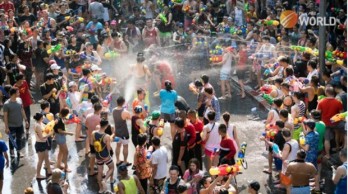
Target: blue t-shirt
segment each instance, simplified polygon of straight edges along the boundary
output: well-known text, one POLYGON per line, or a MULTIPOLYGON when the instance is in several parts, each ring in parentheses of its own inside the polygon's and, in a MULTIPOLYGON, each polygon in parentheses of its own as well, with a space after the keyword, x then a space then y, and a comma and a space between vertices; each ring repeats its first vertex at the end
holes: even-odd
POLYGON ((306 144, 310 145, 309 146, 309 151, 308 149, 307 154, 305 160, 306 162, 310 162, 316 166, 317 160, 318 147, 319 141, 319 136, 318 132, 314 131, 311 131, 306 135, 305 140, 306 144))
POLYGON ((8 148, 5 142, 6 141, 0 140, 0 171, 3 171, 5 164, 5 159, 3 153, 6 152, 7 152, 8 148))
POLYGON ((177 96, 178 98, 177 92, 175 90, 171 90, 170 92, 166 90, 162 89, 161 91, 160 89, 160 96, 161 104, 160 109, 161 113, 171 114, 175 113, 175 103, 177 100, 177 96))
POLYGON ((103 30, 103 25, 99 22, 95 23, 92 21, 91 21, 86 25, 86 29, 88 32, 92 32, 95 34, 93 35, 91 34, 90 38, 89 36, 89 40, 92 44, 96 44, 97 42, 96 36, 94 35, 97 35, 98 31, 99 30, 103 30))

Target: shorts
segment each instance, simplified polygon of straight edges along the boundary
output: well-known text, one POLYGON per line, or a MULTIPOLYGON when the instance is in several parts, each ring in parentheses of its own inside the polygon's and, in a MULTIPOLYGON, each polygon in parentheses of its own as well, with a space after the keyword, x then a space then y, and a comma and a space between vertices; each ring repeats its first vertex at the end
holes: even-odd
POLYGON ((246 70, 236 70, 236 75, 237 73, 238 80, 244 80, 245 78, 246 70))
POLYGON ((116 142, 121 144, 124 145, 128 145, 129 143, 129 137, 121 137, 115 136, 119 138, 119 142, 116 142))
POLYGON ((36 153, 43 152, 45 152, 47 149, 47 142, 37 142, 36 141, 35 146, 36 153))
POLYGON ((170 38, 171 36, 171 32, 160 32, 160 38, 170 38))
POLYGON ((346 126, 346 122, 344 121, 339 121, 341 122, 337 122, 339 123, 333 127, 336 133, 337 130, 338 133, 342 133, 347 134, 346 126))
POLYGON ((305 186, 303 187, 291 187, 291 194, 301 194, 310 193, 310 188, 309 186, 305 186))
POLYGON ((326 126, 325 134, 324 138, 325 140, 330 141, 334 138, 334 132, 333 134, 335 127, 333 126, 326 126))
POLYGON ((103 166, 104 164, 107 165, 111 164, 113 161, 110 155, 109 157, 101 159, 97 159, 97 165, 99 165, 103 166))
POLYGON ((52 144, 52 137, 50 136, 47 138, 46 145, 47 143, 46 148, 47 150, 51 150, 52 144))
POLYGON ((277 171, 281 171, 282 169, 282 159, 274 157, 274 163, 277 171))
POLYGON ((55 134, 55 138, 56 142, 58 145, 65 144, 66 144, 66 136, 61 134, 55 134))
POLYGON ((0 179, 1 181, 4 180, 4 170, 2 169, 0 169, 0 179))
POLYGON ((174 123, 176 117, 175 113, 169 114, 165 113, 161 113, 161 118, 165 119, 164 120, 164 122, 174 123))
POLYGON ((205 149, 204 152, 206 156, 207 157, 211 158, 212 157, 217 154, 212 151, 205 149))
POLYGON ((95 149, 93 145, 90 145, 90 154, 93 156, 97 155, 96 154, 96 153, 95 149))
POLYGON ((198 109, 197 111, 198 117, 204 117, 204 113, 206 108, 205 104, 202 104, 198 109))
POLYGON ((225 81, 230 80, 230 72, 226 73, 228 72, 222 72, 221 70, 220 75, 220 79, 221 81, 225 81))

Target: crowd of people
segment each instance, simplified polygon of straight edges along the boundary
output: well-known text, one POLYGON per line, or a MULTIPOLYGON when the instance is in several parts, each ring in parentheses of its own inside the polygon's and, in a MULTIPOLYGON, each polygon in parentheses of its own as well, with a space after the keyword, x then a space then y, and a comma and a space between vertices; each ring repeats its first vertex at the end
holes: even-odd
MULTIPOLYGON (((53 1, 23 1, 0 0, 0 104, 2 108, 5 132, 9 137, 8 144, 0 140, 0 189, 3 184, 3 168, 9 166, 9 158, 22 158, 21 149, 27 146, 24 139, 35 138, 35 149, 38 159, 36 175, 37 181, 51 179, 47 187, 47 193, 69 193, 69 186, 65 175, 75 169, 69 169, 69 153, 66 136, 74 136, 75 142, 84 142, 86 156, 89 160, 88 176, 97 176, 99 193, 106 193, 110 189, 105 182, 111 182, 113 192, 129 194, 138 193, 238 193, 238 188, 233 184, 241 163, 238 151, 242 150, 238 137, 238 127, 230 123, 230 115, 219 102, 235 99, 243 100, 246 96, 245 85, 251 85, 271 106, 258 141, 264 141, 268 156, 268 167, 263 173, 272 174, 274 165, 278 180, 274 180, 275 187, 290 193, 301 193, 320 192, 323 181, 321 163, 338 155, 342 165, 332 169, 332 182, 337 185, 332 192, 339 194, 347 192, 347 129, 346 122, 347 100, 347 2, 338 0, 326 3, 326 16, 335 17, 337 25, 326 28, 326 46, 325 55, 325 68, 319 66, 319 26, 311 26, 298 23, 292 28, 285 28, 280 22, 283 10, 293 10, 301 18, 317 17, 320 1, 304 0, 298 1, 252 0, 243 2, 232 0, 177 0, 109 1, 105 0, 53 1), (195 70, 207 72, 187 85, 188 90, 198 97, 196 102, 187 102, 176 90, 179 76, 189 76, 195 70), (237 75, 240 92, 237 97, 232 95, 231 77, 237 75), (167 150, 163 145, 163 134, 168 131, 173 150, 167 150), (54 162, 49 157, 52 144, 58 144, 59 151, 54 162), (210 83, 208 79, 217 76, 210 69, 218 70, 219 83, 210 83), (129 146, 135 146, 133 165, 129 160, 129 146), (36 104, 40 104, 40 111, 31 115, 31 108, 36 104), (75 132, 69 131, 67 125, 76 125, 75 132), (156 110, 156 98, 159 98, 160 110, 156 110), (43 162, 47 173, 41 176, 43 162), (171 164, 168 170, 168 155, 171 155, 171 164), (116 150, 110 145, 116 141, 116 150), (135 174, 128 173, 128 169, 134 170, 135 174), (214 89, 219 84, 220 91, 214 89)), ((258 193, 260 185, 256 180, 248 185, 248 193, 258 193)))

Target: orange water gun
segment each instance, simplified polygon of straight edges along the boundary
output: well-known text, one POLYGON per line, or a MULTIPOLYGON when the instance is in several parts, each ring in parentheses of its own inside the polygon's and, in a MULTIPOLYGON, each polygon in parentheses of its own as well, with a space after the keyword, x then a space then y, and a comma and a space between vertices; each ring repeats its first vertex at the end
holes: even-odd
POLYGON ((333 123, 337 122, 342 121, 346 118, 347 114, 347 112, 343 112, 345 113, 341 113, 337 114, 330 118, 330 121, 333 123))
POLYGON ((300 123, 301 123, 307 119, 304 117, 298 117, 294 119, 293 124, 296 125, 300 123))
POLYGON ((265 132, 262 133, 263 136, 268 139, 274 139, 275 135, 279 132, 278 131, 277 129, 272 129, 270 130, 269 130, 265 132))
POLYGON ((235 164, 237 165, 230 166, 226 164, 222 165, 221 165, 217 167, 211 167, 209 171, 210 175, 214 176, 218 175, 219 176, 224 176, 230 174, 236 173, 240 171, 240 169, 239 165, 235 164))
POLYGON ((211 58, 210 56, 210 61, 213 63, 217 63, 222 61, 223 59, 223 57, 221 56, 212 56, 211 58))

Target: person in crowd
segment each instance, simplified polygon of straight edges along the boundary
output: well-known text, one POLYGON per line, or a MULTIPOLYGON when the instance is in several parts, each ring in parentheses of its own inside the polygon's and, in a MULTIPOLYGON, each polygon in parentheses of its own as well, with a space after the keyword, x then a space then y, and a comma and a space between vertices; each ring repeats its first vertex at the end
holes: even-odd
POLYGON ((141 106, 143 111, 141 114, 141 118, 144 119, 146 118, 148 113, 146 109, 148 109, 148 104, 147 106, 145 103, 146 91, 142 88, 138 88, 136 92, 137 92, 137 97, 133 100, 132 105, 133 110, 136 106, 141 106), (146 106, 147 108, 145 108, 146 106))
POLYGON ((347 149, 342 149, 339 153, 340 161, 344 163, 336 169, 333 166, 332 180, 336 185, 335 194, 346 193, 347 191, 347 149))
POLYGON ((145 192, 146 193, 147 193, 148 187, 148 179, 152 176, 151 171, 150 162, 147 157, 149 151, 146 150, 146 144, 147 138, 146 134, 140 134, 137 136, 138 140, 138 145, 136 146, 136 150, 134 154, 134 161, 135 171, 138 178, 145 192))
POLYGON ((202 146, 202 139, 201 135, 200 135, 203 130, 204 125, 202 121, 198 118, 197 117, 197 112, 194 110, 190 109, 187 114, 187 116, 190 122, 191 122, 195 129, 196 136, 194 150, 194 158, 196 158, 199 162, 200 169, 204 168, 203 167, 202 154, 202 148, 204 152, 204 148, 202 146))
POLYGON ((121 194, 127 194, 136 193, 145 194, 145 192, 138 177, 135 175, 128 175, 127 165, 123 164, 122 163, 119 167, 118 165, 118 172, 120 176, 119 175, 118 192, 121 194))
POLYGON ((1 151, 0 158, 0 192, 2 192, 4 180, 4 170, 5 166, 7 169, 9 166, 9 162, 8 153, 7 155, 8 148, 5 142, 6 141, 0 140, 0 153, 1 151))
POLYGON ((164 183, 164 186, 162 192, 163 192, 171 194, 178 193, 178 187, 185 184, 185 181, 181 178, 180 178, 179 174, 180 170, 178 166, 174 165, 172 165, 169 169, 169 178, 166 179, 164 183))
POLYGON ((59 84, 55 79, 53 74, 52 73, 48 73, 46 76, 46 80, 45 83, 40 86, 41 96, 42 94, 43 99, 48 101, 50 104, 50 109, 51 113, 55 114, 59 113, 60 109, 60 104, 58 98, 60 94, 61 90, 60 91, 61 87, 59 84))
POLYGON ((249 183, 248 188, 248 194, 259 194, 260 186, 259 182, 255 181, 253 181, 249 183))
POLYGON ((131 117, 131 127, 132 125, 131 131, 132 137, 131 139, 134 146, 135 147, 139 146, 138 145, 138 136, 140 133, 144 133, 146 130, 143 119, 139 116, 141 115, 143 111, 141 106, 139 105, 133 108, 134 113, 131 117))
POLYGON ((174 122, 175 126, 175 130, 176 132, 173 138, 172 145, 173 149, 172 154, 172 165, 178 166, 180 169, 179 171, 181 176, 183 173, 185 168, 186 168, 185 164, 184 164, 188 157, 189 157, 187 153, 188 145, 188 140, 189 138, 188 133, 185 129, 185 120, 179 117, 177 117, 174 122))
POLYGON ((188 189, 187 194, 193 194, 197 193, 198 185, 199 182, 204 175, 203 171, 201 170, 200 169, 199 163, 198 159, 194 158, 193 158, 189 161, 188 165, 188 169, 185 172, 183 176, 184 181, 187 183, 189 183, 190 187, 188 189))
POLYGON ((215 112, 215 121, 219 121, 220 119, 220 105, 218 99, 213 92, 213 88, 205 88, 204 90, 204 94, 205 94, 207 98, 206 101, 206 107, 205 114, 206 114, 204 119, 206 120, 205 124, 209 119, 206 116, 209 112, 215 112))
POLYGON ((218 130, 219 133, 221 137, 220 147, 219 156, 219 164, 223 164, 234 165, 235 163, 234 157, 236 153, 236 149, 235 145, 233 141, 227 134, 227 126, 224 124, 220 124, 218 130))
POLYGON ((47 185, 46 189, 48 194, 55 194, 59 193, 66 194, 68 193, 69 185, 69 183, 65 180, 66 176, 64 172, 58 168, 57 168, 52 171, 52 178, 47 185))
POLYGON ((176 103, 178 97, 177 93, 172 87, 172 85, 170 81, 168 80, 166 81, 165 82, 165 89, 161 89, 159 94, 161 102, 161 106, 160 112, 161 110, 161 116, 164 120, 165 122, 169 122, 171 126, 171 138, 173 139, 176 132, 175 129, 174 125, 175 115, 175 101, 176 103))
POLYGON ((153 194, 155 193, 159 193, 162 191, 167 174, 167 173, 166 169, 168 161, 168 154, 167 150, 165 146, 161 146, 161 142, 160 138, 155 136, 151 139, 152 149, 153 149, 150 160, 152 169, 152 175, 149 179, 149 193, 153 194))
POLYGON ((24 120, 25 122, 25 127, 29 129, 29 124, 28 119, 23 108, 22 102, 19 97, 20 94, 18 89, 13 87, 12 87, 9 92, 10 98, 4 103, 3 108, 4 115, 5 133, 11 136, 9 142, 10 154, 11 158, 15 157, 14 153, 14 149, 15 147, 17 151, 17 155, 18 159, 23 157, 20 152, 23 146, 22 145, 23 142, 22 137, 24 133, 23 122, 24 120))
POLYGON ((58 153, 56 167, 62 169, 64 169, 64 172, 68 173, 72 172, 72 170, 68 168, 68 153, 69 151, 67 146, 66 137, 68 135, 72 136, 73 134, 72 132, 68 132, 65 124, 67 120, 67 117, 69 113, 69 109, 65 108, 63 108, 60 112, 57 120, 55 125, 54 126, 55 140, 59 147, 59 151, 58 153), (61 166, 63 162, 64 166, 61 166))

